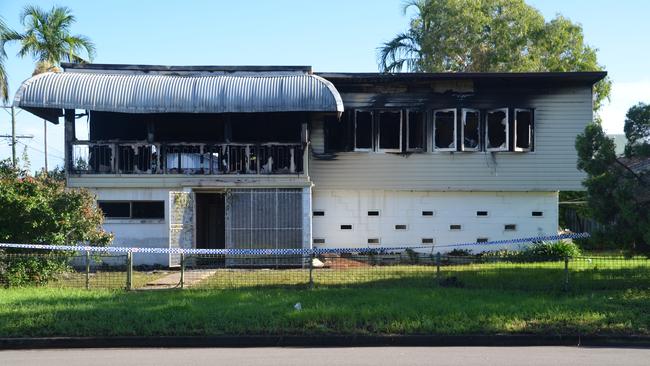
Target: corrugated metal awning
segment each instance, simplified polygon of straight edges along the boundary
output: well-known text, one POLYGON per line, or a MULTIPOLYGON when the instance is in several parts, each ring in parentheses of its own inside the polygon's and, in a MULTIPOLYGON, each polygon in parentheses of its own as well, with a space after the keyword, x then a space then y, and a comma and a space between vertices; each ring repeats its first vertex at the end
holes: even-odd
POLYGON ((342 99, 333 84, 323 78, 313 74, 249 73, 238 75, 194 75, 186 76, 174 75, 80 72, 42 73, 25 81, 17 91, 13 105, 56 123, 63 109, 80 109, 100 111, 131 113, 239 113, 304 111, 309 112, 343 112, 342 99))

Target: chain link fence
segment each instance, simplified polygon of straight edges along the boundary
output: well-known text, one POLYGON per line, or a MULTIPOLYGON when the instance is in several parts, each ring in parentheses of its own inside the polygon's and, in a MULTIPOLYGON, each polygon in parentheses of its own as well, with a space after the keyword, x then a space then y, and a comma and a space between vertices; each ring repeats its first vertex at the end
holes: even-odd
POLYGON ((386 253, 366 252, 362 253, 346 252, 327 254, 247 255, 182 254, 179 268, 168 268, 133 265, 135 256, 154 255, 149 253, 108 253, 0 250, 0 287, 34 286, 97 289, 124 289, 129 290, 187 288, 196 289, 220 289, 273 287, 300 288, 335 286, 355 287, 360 286, 393 287, 442 287, 529 291, 587 291, 617 289, 650 289, 650 260, 645 257, 584 256, 568 258, 536 257, 493 253, 487 254, 454 256, 437 253, 420 253, 410 250, 386 253))

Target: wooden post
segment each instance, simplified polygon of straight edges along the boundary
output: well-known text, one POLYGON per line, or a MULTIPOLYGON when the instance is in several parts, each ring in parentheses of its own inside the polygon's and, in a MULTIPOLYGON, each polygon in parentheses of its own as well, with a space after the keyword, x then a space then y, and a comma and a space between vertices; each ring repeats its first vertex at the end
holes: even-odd
POLYGON ((85 273, 85 285, 86 289, 89 289, 90 287, 90 253, 91 252, 87 251, 85 253, 85 266, 86 264, 85 273))
POLYGON ((441 261, 441 253, 437 251, 435 260, 436 264, 436 278, 439 283, 441 279, 440 275, 441 275, 440 269, 441 261))
POLYGON ((180 254, 180 288, 183 289, 184 287, 184 283, 185 265, 185 254, 186 253, 182 252, 180 254))
POLYGON ((309 287, 312 288, 314 287, 313 270, 313 264, 315 257, 315 253, 314 255, 313 250, 310 255, 309 266, 309 287))
POLYGON ((565 276, 564 283, 564 291, 568 291, 569 289, 569 257, 567 256, 565 256, 564 261, 564 272, 565 276))
POLYGON ((129 292, 130 291, 132 290, 132 286, 133 266, 133 255, 131 251, 130 251, 128 252, 127 253, 127 281, 126 288, 129 292))

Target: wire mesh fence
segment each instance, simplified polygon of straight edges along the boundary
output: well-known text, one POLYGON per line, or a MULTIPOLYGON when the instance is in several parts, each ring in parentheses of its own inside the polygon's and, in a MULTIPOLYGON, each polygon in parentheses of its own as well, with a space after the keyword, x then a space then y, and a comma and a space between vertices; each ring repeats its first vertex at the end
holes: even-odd
POLYGON ((444 287, 528 291, 583 291, 633 289, 650 289, 650 260, 645 257, 584 256, 576 257, 536 257, 493 253, 487 254, 455 256, 437 253, 422 253, 407 250, 387 253, 364 252, 360 253, 264 255, 258 254, 219 255, 213 254, 182 254, 180 267, 168 268, 134 265, 134 257, 153 255, 148 253, 97 253, 44 251, 0 252, 0 286, 7 287, 27 286, 62 287, 97 289, 159 289, 182 288, 205 289, 262 288, 269 287, 302 288, 336 286, 343 287, 374 286, 379 287, 444 287))

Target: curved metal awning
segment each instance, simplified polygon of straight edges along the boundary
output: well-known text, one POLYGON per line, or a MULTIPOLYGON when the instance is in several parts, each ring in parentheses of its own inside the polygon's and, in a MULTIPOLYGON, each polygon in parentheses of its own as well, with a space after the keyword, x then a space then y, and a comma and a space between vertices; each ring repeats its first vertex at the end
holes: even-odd
POLYGON ((343 103, 340 95, 332 83, 317 75, 309 74, 250 73, 242 75, 204 75, 180 76, 176 75, 79 72, 38 74, 22 83, 15 96, 14 105, 55 123, 62 114, 62 109, 81 109, 99 111, 131 113, 244 113, 267 112, 343 112, 343 103))

